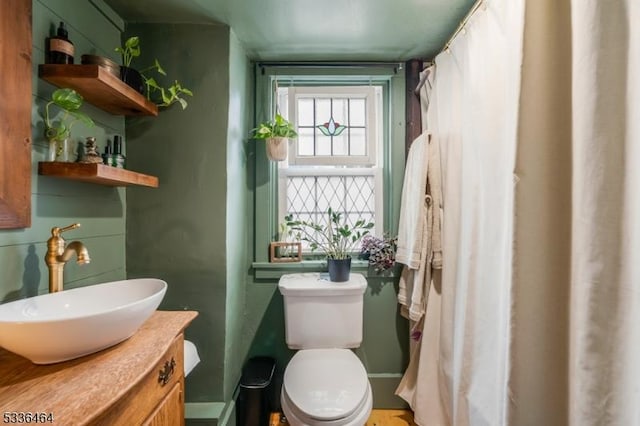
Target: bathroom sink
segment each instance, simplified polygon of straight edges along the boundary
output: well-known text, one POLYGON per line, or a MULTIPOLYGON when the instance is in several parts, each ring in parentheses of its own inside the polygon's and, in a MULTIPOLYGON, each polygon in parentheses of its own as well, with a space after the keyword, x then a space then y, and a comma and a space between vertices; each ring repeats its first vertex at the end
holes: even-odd
POLYGON ((24 357, 36 364, 49 364, 73 359, 96 352, 114 345, 132 336, 142 324, 156 309, 164 296, 167 286, 166 282, 158 279, 133 279, 110 282, 32 297, 0 305, 0 346, 24 357))

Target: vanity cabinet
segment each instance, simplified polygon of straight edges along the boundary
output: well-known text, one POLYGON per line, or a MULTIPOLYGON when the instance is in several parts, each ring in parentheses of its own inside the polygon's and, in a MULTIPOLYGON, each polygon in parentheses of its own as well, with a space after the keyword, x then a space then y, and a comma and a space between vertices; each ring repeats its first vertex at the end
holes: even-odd
POLYGON ((182 390, 179 384, 176 384, 150 417, 148 419, 145 425, 152 426, 157 426, 176 425, 185 423, 183 419, 184 415, 180 418, 179 413, 183 412, 183 405, 182 390))
POLYGON ((74 425, 144 425, 165 426, 184 425, 184 360, 183 331, 198 314, 190 311, 172 312, 156 311, 131 338, 115 346, 94 354, 62 363, 38 366, 19 356, 0 348, 0 411, 4 413, 28 413, 40 415, 42 419, 51 418, 53 424, 74 425))

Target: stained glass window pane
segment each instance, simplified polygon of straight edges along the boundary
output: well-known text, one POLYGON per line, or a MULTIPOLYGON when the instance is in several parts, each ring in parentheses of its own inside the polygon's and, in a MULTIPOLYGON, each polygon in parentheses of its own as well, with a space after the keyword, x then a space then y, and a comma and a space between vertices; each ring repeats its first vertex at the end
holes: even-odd
POLYGON ((316 143, 315 156, 331 156, 332 143, 331 136, 326 136, 322 134, 320 130, 315 129, 316 135, 316 143))
POLYGON ((290 157, 289 165, 371 165, 375 164, 376 151, 373 147, 380 140, 372 127, 370 112, 375 110, 374 105, 378 98, 374 94, 377 89, 362 87, 330 87, 325 91, 321 88, 296 88, 292 93, 291 104, 296 106, 290 112, 298 117, 296 124, 301 137, 299 150, 293 152, 298 156, 290 157), (312 144, 310 130, 314 129, 312 144))
POLYGON ((365 126, 366 124, 365 116, 366 116, 365 99, 351 99, 349 103, 349 126, 365 126))
POLYGON ((316 116, 315 125, 319 125, 329 121, 331 114, 331 99, 327 98, 316 98, 316 116))
POLYGON ((333 106, 332 115, 334 120, 338 123, 343 125, 347 124, 348 120, 348 116, 347 112, 348 108, 348 104, 347 99, 341 98, 333 98, 333 106))
POLYGON ((333 137, 333 155, 343 155, 341 156, 349 155, 348 142, 348 132, 344 131, 341 135, 333 137))
POLYGON ((366 150, 367 146, 365 135, 366 135, 364 128, 350 128, 348 130, 350 134, 350 155, 355 156, 363 156, 367 154, 366 150))
POLYGON ((314 137, 315 129, 311 128, 299 128, 297 141, 298 145, 298 155, 305 156, 314 156, 314 137))
POLYGON ((299 98, 298 101, 298 105, 297 109, 298 115, 298 126, 307 126, 314 127, 314 100, 311 98, 299 98))

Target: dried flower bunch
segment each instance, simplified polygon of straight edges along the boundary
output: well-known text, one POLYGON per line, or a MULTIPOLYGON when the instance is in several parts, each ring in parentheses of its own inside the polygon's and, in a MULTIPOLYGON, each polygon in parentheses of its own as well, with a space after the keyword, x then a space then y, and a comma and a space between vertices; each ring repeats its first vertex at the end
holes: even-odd
POLYGON ((397 237, 391 238, 387 237, 379 238, 372 235, 365 235, 362 239, 361 252, 360 254, 362 258, 368 259, 369 265, 373 266, 376 272, 383 272, 391 268, 395 265, 395 256, 397 245, 397 237))

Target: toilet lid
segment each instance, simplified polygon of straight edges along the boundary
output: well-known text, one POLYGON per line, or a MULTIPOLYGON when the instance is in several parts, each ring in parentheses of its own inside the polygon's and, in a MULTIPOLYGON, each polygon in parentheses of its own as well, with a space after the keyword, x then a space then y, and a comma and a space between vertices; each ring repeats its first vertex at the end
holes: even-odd
POLYGON ((336 420, 347 416, 353 412, 367 395, 368 381, 367 375, 363 365, 354 353, 347 349, 311 349, 298 351, 287 365, 284 376, 284 389, 291 402, 300 410, 310 417, 320 420, 336 420))

